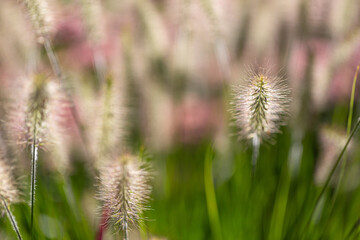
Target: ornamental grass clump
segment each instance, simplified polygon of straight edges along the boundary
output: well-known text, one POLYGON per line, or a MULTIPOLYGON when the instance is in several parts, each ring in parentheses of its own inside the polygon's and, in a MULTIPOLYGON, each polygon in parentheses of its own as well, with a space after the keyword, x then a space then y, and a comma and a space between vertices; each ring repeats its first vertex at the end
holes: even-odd
POLYGON ((254 151, 252 164, 255 166, 260 144, 262 141, 273 142, 274 140, 273 135, 280 132, 280 127, 285 124, 285 120, 289 113, 289 107, 291 99, 290 92, 287 82, 284 78, 271 74, 271 71, 262 68, 257 72, 250 70, 243 76, 239 84, 234 87, 233 94, 234 98, 232 104, 232 113, 236 124, 239 129, 239 139, 249 140, 253 143, 254 151))
POLYGON ((100 188, 99 197, 103 204, 103 208, 109 211, 110 220, 114 225, 119 227, 123 234, 124 239, 128 239, 128 232, 131 227, 138 227, 141 220, 142 212, 146 209, 146 205, 151 191, 151 186, 149 185, 150 175, 148 168, 135 156, 129 155, 124 155, 102 169, 100 176, 100 188))
POLYGON ((19 192, 17 183, 15 178, 13 175, 13 168, 5 161, 4 156, 0 155, 0 208, 0 212, 6 212, 7 215, 15 232, 16 232, 18 239, 22 239, 19 229, 16 222, 15 218, 10 209, 10 206, 15 203, 19 202, 19 192))

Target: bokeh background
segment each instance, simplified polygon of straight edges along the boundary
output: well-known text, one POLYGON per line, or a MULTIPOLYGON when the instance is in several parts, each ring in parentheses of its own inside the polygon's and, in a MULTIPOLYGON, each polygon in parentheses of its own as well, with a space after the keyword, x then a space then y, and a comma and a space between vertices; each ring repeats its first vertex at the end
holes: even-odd
MULTIPOLYGON (((154 174, 152 181, 153 190, 148 210, 144 213, 145 225, 131 232, 130 239, 299 239, 304 230, 308 239, 356 239, 358 231, 356 223, 360 217, 360 159, 359 136, 355 135, 346 155, 347 163, 341 187, 337 190, 338 170, 321 201, 309 226, 305 228, 306 222, 317 195, 346 140, 350 97, 356 68, 360 62, 360 4, 358 0, 169 0, 51 0, 47 13, 52 19, 49 26, 50 37, 66 79, 66 86, 71 94, 82 125, 80 130, 71 115, 68 104, 62 95, 55 111, 60 116, 65 141, 56 149, 65 160, 59 160, 51 154, 51 148, 40 151, 36 206, 36 239, 100 239, 99 230, 104 230, 103 239, 121 239, 113 225, 105 229, 101 228, 101 206, 96 197, 98 170, 89 155, 97 143, 96 132, 99 127, 98 119, 103 113, 104 91, 107 77, 114 80, 117 98, 113 105, 122 116, 115 121, 120 128, 110 132, 121 134, 122 142, 119 148, 140 156, 143 160, 151 163, 154 174), (230 113, 231 87, 239 81, 249 66, 271 68, 288 80, 292 94, 291 116, 274 143, 261 145, 256 177, 251 177, 251 144, 237 139, 237 127, 233 125, 230 113)), ((43 74, 56 81, 40 38, 36 35, 23 1, 1 0, 0 5, 0 101, 2 122, 7 122, 10 104, 19 100, 32 74, 43 74)), ((29 228, 28 202, 30 163, 28 149, 15 147, 6 140, 11 133, 6 124, 1 124, 2 149, 12 160, 23 189, 23 202, 12 207, 24 236, 28 240, 29 228)), ((0 218, 0 239, 16 239, 6 216, 0 218)), ((360 116, 359 87, 357 83, 355 94, 354 121, 360 116)))

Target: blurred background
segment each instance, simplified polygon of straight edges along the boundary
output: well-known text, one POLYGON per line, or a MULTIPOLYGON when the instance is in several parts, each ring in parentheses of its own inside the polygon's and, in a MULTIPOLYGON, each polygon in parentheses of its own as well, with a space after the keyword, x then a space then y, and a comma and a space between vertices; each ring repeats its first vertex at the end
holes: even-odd
MULTIPOLYGON (((109 134, 118 134, 117 139, 122 139, 117 148, 137 155, 151 163, 154 173, 150 208, 144 212, 145 224, 131 232, 130 239, 299 239, 313 204, 347 138, 349 104, 356 67, 360 64, 360 5, 358 0, 199 0, 195 1, 185 0, 51 0, 45 14, 49 17, 49 35, 65 77, 66 87, 71 96, 79 118, 73 119, 67 98, 55 91, 57 102, 53 112, 60 120, 63 130, 61 144, 51 150, 46 148, 40 152, 36 206, 36 231, 39 239, 121 239, 113 225, 104 230, 101 226, 101 206, 96 197, 98 169, 102 162, 93 160, 96 155, 108 79, 114 83, 111 107, 118 116, 109 134), (261 145, 255 180, 251 176, 251 146, 244 141, 238 141, 237 132, 230 115, 231 87, 237 84, 249 66, 259 66, 273 69, 288 80, 292 94, 291 116, 286 127, 275 138, 277 143, 261 145)), ((43 39, 37 36, 23 1, 1 0, 0 6, 0 112, 4 123, 12 109, 16 109, 33 74, 43 74, 59 85, 59 81, 53 73, 43 45, 43 39)), ((346 155, 347 163, 341 187, 337 189, 338 170, 307 229, 309 239, 356 239, 358 231, 356 223, 360 217, 360 159, 359 136, 355 135, 346 155)), ((1 124, 2 149, 12 159, 23 188, 23 202, 12 207, 25 238, 29 233, 28 196, 30 165, 29 150, 14 146, 7 140, 12 130, 1 124)), ((10 223, 4 216, 0 220, 0 239, 15 239, 10 223)), ((360 116, 357 83, 355 94, 353 121, 360 116)))

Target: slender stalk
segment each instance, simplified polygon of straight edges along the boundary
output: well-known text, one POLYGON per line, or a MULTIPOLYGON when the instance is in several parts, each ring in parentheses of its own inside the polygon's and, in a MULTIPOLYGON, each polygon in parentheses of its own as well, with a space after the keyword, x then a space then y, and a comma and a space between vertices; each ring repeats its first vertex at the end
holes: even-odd
POLYGON ((38 156, 37 136, 37 128, 38 122, 37 115, 34 120, 33 139, 32 138, 31 149, 31 181, 30 200, 30 207, 31 211, 30 218, 31 226, 30 224, 31 239, 33 239, 33 230, 34 210, 35 198, 36 178, 36 171, 38 156))
POLYGON ((38 157, 38 147, 36 143, 36 139, 35 136, 31 145, 31 165, 32 163, 31 172, 31 186, 30 201, 31 215, 30 220, 31 218, 31 237, 33 240, 33 228, 34 210, 35 198, 36 178, 36 169, 38 157))
POLYGON ((313 215, 317 206, 320 201, 320 200, 327 189, 331 180, 331 179, 345 152, 352 138, 358 129, 360 125, 360 118, 358 118, 357 122, 354 128, 348 138, 347 141, 340 154, 329 174, 325 183, 315 201, 315 202, 314 206, 313 206, 309 217, 306 224, 305 228, 306 230, 309 226, 313 215))
MULTIPOLYGON (((350 238, 358 229, 360 225, 360 217, 354 224, 350 231, 347 235, 345 239, 345 240, 350 239, 350 238)), ((355 239, 354 237, 353 239, 355 239)))
POLYGON ((125 217, 124 224, 124 231, 123 229, 124 233, 124 240, 128 240, 128 223, 125 217))
POLYGON ((44 42, 44 47, 46 51, 48 57, 52 68, 56 76, 61 82, 63 85, 63 75, 62 70, 59 63, 58 59, 54 52, 52 48, 52 45, 48 36, 43 36, 44 42))
POLYGON ((279 181, 276 193, 275 203, 274 204, 273 211, 270 224, 270 229, 268 239, 271 240, 283 239, 282 233, 283 231, 285 217, 288 200, 290 187, 290 180, 291 176, 288 172, 288 166, 285 164, 283 164, 279 181))
MULTIPOLYGON (((353 112, 354 101, 356 84, 359 68, 359 66, 357 66, 357 69, 353 80, 352 91, 351 95, 349 113, 348 117, 347 130, 347 135, 349 135, 350 134, 352 122, 353 112)), ((334 199, 333 201, 334 203, 336 198, 342 183, 345 170, 347 161, 347 160, 346 156, 342 162, 340 174, 339 178, 338 183, 335 194, 334 195, 334 199)))
MULTIPOLYGON (((336 199, 341 188, 346 167, 347 159, 346 155, 345 155, 341 165, 341 169, 340 171, 338 183, 336 187, 335 192, 332 198, 331 204, 329 212, 329 216, 326 219, 326 221, 325 226, 323 231, 325 232, 327 228, 330 221, 331 216, 335 206, 336 199)), ((357 68, 356 72, 354 76, 352 88, 350 101, 349 108, 349 112, 347 126, 347 136, 350 134, 351 130, 353 114, 353 110, 355 94, 356 84, 359 69, 358 65, 357 68)))
POLYGON ((350 102, 350 106, 348 120, 347 129, 347 133, 349 136, 351 129, 352 119, 353 113, 354 99, 355 95, 355 91, 357 79, 359 68, 359 66, 357 66, 357 68, 353 81, 351 97, 350 102))
POLYGON ((15 218, 10 210, 10 209, 8 205, 4 199, 2 199, 4 207, 5 207, 7 215, 11 223, 13 228, 16 233, 18 239, 21 240, 22 240, 22 238, 16 221, 15 218))
POLYGON ((206 198, 209 217, 210 222, 212 229, 213 232, 215 236, 215 239, 222 239, 221 228, 216 198, 214 185, 213 183, 212 168, 212 164, 213 152, 212 147, 209 147, 209 148, 206 154, 204 168, 204 179, 206 198))
POLYGON ((63 91, 66 95, 67 99, 70 103, 70 110, 73 118, 75 122, 86 153, 87 155, 89 151, 86 149, 87 144, 87 141, 85 135, 83 131, 83 126, 81 123, 75 104, 71 95, 67 89, 66 90, 64 75, 55 52, 53 50, 51 42, 48 36, 44 35, 43 34, 44 43, 44 47, 46 51, 46 53, 49 59, 52 69, 56 76, 59 80, 63 91))
POLYGON ((260 140, 258 136, 256 135, 255 135, 252 140, 253 149, 252 156, 252 163, 251 161, 252 167, 252 176, 254 177, 255 175, 257 162, 259 154, 260 144, 260 140))

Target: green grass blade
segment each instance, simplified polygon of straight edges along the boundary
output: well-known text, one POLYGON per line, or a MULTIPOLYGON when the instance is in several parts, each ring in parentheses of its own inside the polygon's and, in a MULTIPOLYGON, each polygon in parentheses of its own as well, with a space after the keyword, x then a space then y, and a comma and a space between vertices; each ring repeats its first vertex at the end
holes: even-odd
POLYGON ((359 66, 357 66, 356 72, 354 76, 352 88, 350 103, 349 113, 348 117, 347 130, 347 135, 349 135, 351 130, 352 121, 353 111, 354 101, 355 95, 355 91, 357 79, 359 68, 359 66))
POLYGON ((332 177, 334 173, 342 158, 345 153, 350 142, 352 138, 358 129, 360 125, 360 118, 358 118, 357 122, 354 128, 348 138, 346 143, 341 152, 329 174, 325 183, 316 199, 315 203, 310 212, 310 215, 306 223, 304 233, 308 228, 310 224, 312 217, 315 211, 317 206, 328 187, 332 177))
POLYGON ((350 238, 356 231, 359 227, 360 225, 360 217, 355 223, 347 235, 345 239, 350 239, 350 238))
MULTIPOLYGON (((341 165, 341 171, 340 169, 339 179, 336 187, 335 192, 332 198, 331 203, 329 210, 329 215, 327 218, 324 229, 323 231, 327 231, 326 230, 330 221, 330 219, 334 209, 336 200, 339 192, 341 188, 342 183, 346 167, 347 160, 346 153, 345 155, 341 165)), ((349 136, 351 130, 353 114, 353 110, 355 94, 357 77, 358 76, 359 66, 357 66, 357 69, 354 76, 352 87, 350 102, 349 107, 349 111, 347 125, 347 136, 349 136)))
POLYGON ((285 164, 282 168, 279 184, 277 191, 271 219, 270 229, 269 236, 268 240, 273 240, 282 239, 282 235, 286 211, 288 200, 288 196, 290 188, 290 177, 287 170, 288 169, 286 165, 285 164))
POLYGON ((216 198, 214 184, 213 185, 212 166, 212 161, 214 154, 211 146, 210 145, 207 151, 205 159, 204 172, 204 179, 206 198, 209 217, 211 227, 215 237, 215 239, 221 240, 222 239, 221 228, 216 198))

